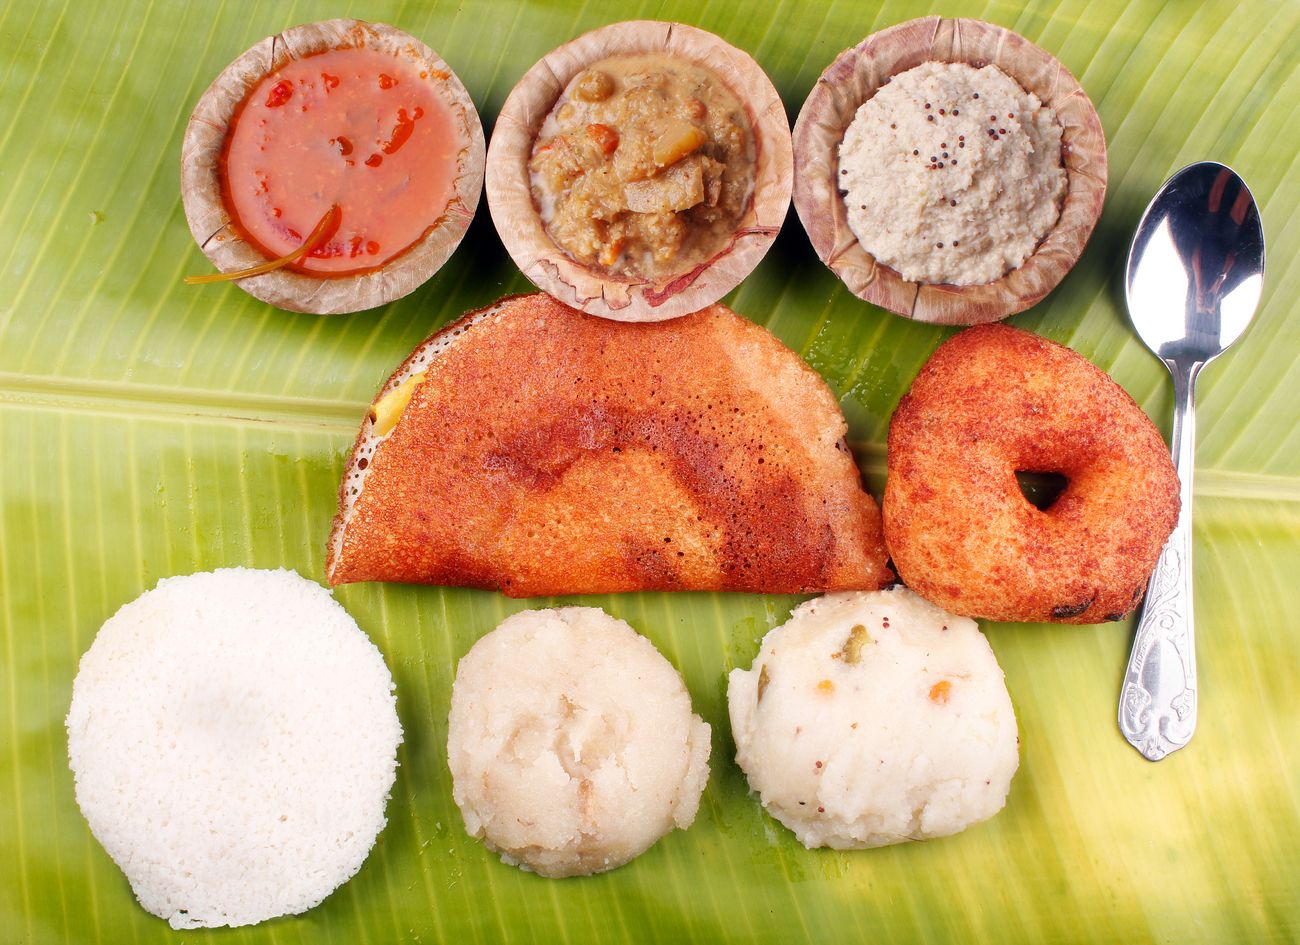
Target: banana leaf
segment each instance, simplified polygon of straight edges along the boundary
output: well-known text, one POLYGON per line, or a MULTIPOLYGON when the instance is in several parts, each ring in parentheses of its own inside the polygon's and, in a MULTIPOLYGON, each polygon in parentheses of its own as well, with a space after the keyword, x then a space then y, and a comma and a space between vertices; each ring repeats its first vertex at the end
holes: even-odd
MULTIPOLYGON (((767 941, 1238 942, 1300 939, 1300 387, 1300 221, 1300 3, 1112 0, 812 2, 398 2, 296 3, 37 0, 0 6, 0 783, 0 942, 211 942, 253 943, 767 941), (137 906, 122 875, 92 838, 75 805, 62 725, 78 660, 107 616, 165 576, 225 566, 291 567, 319 581, 341 465, 375 388, 419 340, 460 313, 527 286, 502 249, 483 207, 452 262, 418 292, 383 309, 340 318, 292 314, 258 303, 234 286, 182 287, 181 275, 207 269, 185 226, 178 190, 179 142, 193 102, 224 65, 257 39, 299 22, 344 15, 389 22, 427 41, 459 72, 489 127, 513 83, 543 53, 580 32, 616 19, 647 17, 693 22, 750 51, 771 75, 792 116, 830 59, 874 29, 930 12, 995 20, 1056 53, 1094 98, 1110 143, 1111 186, 1106 209, 1084 258, 1056 292, 1012 322, 1068 344, 1111 373, 1167 432, 1172 390, 1164 370, 1133 336, 1122 304, 1122 257, 1141 210, 1166 175, 1191 160, 1218 158, 1244 174, 1261 203, 1271 262, 1256 326, 1202 377, 1194 539, 1201 682, 1199 730, 1188 748, 1153 766, 1124 743, 1114 719, 1133 621, 1087 627, 986 624, 1018 711, 1023 760, 1004 812, 955 837, 864 852, 807 851, 761 809, 734 763, 725 707, 725 673, 752 660, 760 639, 799 599, 756 595, 640 594, 589 600, 631 623, 681 669, 698 710, 713 727, 712 772, 697 821, 622 869, 594 877, 552 882, 504 865, 462 830, 444 756, 450 683, 457 658, 507 614, 534 605, 478 591, 377 585, 343 587, 337 596, 381 648, 394 672, 406 738, 385 832, 359 874, 312 912, 247 929, 178 933, 137 906)), ((906 321, 856 299, 818 262, 793 215, 769 256, 727 301, 802 353, 839 395, 868 485, 879 495, 888 417, 916 371, 949 330, 906 321)))

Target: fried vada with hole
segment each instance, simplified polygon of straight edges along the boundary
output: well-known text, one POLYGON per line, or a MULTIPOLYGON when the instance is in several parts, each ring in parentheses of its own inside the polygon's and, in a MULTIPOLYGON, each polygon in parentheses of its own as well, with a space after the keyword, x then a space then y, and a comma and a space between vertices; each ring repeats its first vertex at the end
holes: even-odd
POLYGON ((940 346, 922 369, 892 417, 888 441, 888 473, 883 510, 886 543, 900 578, 917 593, 955 614, 995 620, 1088 624, 1121 619, 1135 607, 1179 514, 1179 481, 1169 452, 1158 430, 1137 404, 1110 377, 1070 349, 1023 330, 993 324, 964 330, 940 346), (1068 484, 1044 510, 1030 503, 1018 485, 1017 472, 1060 474, 1068 484))

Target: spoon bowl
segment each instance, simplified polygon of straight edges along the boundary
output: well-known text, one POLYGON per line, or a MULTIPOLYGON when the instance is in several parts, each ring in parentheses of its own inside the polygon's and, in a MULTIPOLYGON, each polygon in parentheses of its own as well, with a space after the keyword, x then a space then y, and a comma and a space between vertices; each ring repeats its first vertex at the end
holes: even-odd
POLYGON ((1145 211, 1131 246, 1126 273, 1126 299, 1131 320, 1140 338, 1169 369, 1175 385, 1172 450, 1180 481, 1181 512, 1149 583, 1121 693, 1119 723, 1125 738, 1147 758, 1155 762, 1188 743, 1196 725, 1197 710, 1191 556, 1191 529, 1195 435, 1194 412, 1195 382, 1202 368, 1244 334, 1254 315, 1262 289, 1265 258, 1263 230, 1258 208, 1245 182, 1230 168, 1215 162, 1202 162, 1183 168, 1164 184, 1145 211))
POLYGON ((1228 167, 1214 162, 1201 162, 1180 170, 1159 191, 1142 217, 1130 251, 1126 277, 1128 309, 1139 338, 1164 361, 1193 359, 1208 362, 1241 337, 1250 324, 1261 293, 1264 264, 1264 237, 1257 207, 1245 182, 1228 167))

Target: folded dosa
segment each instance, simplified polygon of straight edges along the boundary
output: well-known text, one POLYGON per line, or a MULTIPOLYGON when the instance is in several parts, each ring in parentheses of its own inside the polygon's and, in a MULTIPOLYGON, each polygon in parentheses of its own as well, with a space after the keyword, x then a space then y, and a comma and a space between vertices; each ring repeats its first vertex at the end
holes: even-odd
POLYGON ((376 580, 490 588, 518 597, 652 590, 721 590, 782 593, 877 588, 890 581, 878 507, 865 490, 844 439, 847 423, 823 380, 768 331, 718 304, 684 317, 652 324, 630 324, 582 314, 543 294, 510 297, 461 319, 424 342, 384 385, 375 404, 406 383, 413 392, 395 427, 384 436, 368 414, 345 470, 326 566, 331 584, 376 580))

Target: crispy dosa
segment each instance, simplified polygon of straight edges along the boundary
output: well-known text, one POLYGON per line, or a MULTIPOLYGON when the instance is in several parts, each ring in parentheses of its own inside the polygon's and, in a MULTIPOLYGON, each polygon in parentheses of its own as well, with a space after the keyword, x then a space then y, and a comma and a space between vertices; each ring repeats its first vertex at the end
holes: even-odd
POLYGON ((382 436, 368 415, 346 468, 326 566, 331 584, 376 580, 490 588, 518 597, 653 590, 715 590, 783 593, 879 588, 890 580, 878 507, 865 490, 844 439, 847 423, 823 380, 769 332, 719 304, 672 321, 637 326, 582 314, 543 294, 510 297, 459 320, 423 343, 383 386, 376 401, 423 373, 395 427, 382 436))

